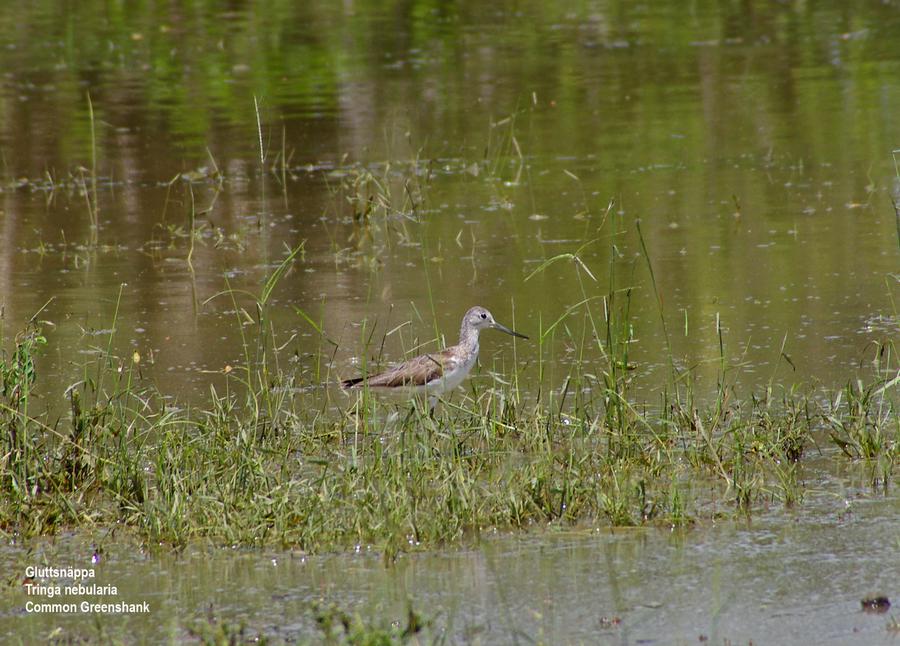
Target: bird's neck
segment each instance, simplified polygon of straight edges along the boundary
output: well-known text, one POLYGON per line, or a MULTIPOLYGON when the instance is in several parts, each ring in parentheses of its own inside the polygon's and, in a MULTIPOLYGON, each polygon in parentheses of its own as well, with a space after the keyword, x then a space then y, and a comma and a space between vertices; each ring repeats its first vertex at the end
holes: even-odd
POLYGON ((479 343, 479 330, 468 326, 461 327, 459 345, 460 346, 468 350, 478 351, 479 343))

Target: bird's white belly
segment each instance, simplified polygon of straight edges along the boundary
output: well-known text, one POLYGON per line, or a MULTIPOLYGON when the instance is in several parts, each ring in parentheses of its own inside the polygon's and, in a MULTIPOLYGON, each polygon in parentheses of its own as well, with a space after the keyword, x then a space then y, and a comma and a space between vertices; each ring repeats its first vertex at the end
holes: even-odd
POLYGON ((428 390, 433 393, 439 395, 451 391, 461 384, 467 376, 476 362, 477 358, 477 353, 473 353, 464 361, 459 362, 454 369, 445 371, 441 379, 436 380, 428 385, 428 390))

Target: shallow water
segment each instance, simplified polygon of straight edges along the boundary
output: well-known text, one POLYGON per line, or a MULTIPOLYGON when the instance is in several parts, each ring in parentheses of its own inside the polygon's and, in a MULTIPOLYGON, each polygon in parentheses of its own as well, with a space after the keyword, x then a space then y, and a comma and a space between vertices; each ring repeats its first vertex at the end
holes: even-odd
MULTIPOLYGON (((769 381, 841 384, 872 360, 879 345, 897 338, 898 233, 890 197, 899 189, 891 151, 899 142, 900 10, 890 2, 851 8, 839 2, 813 4, 570 2, 427 3, 413 1, 156 5, 38 2, 0 13, 0 291, 4 348, 37 311, 50 343, 38 366, 39 407, 63 408, 62 392, 109 343, 119 356, 141 355, 140 378, 181 399, 200 401, 226 368, 242 361, 240 306, 254 314, 252 298, 220 295, 227 287, 255 293, 291 247, 304 243, 303 256, 279 283, 271 303, 277 336, 303 389, 358 372, 361 355, 377 355, 384 333, 408 322, 384 340, 384 356, 392 360, 441 334, 452 342, 462 313, 476 302, 533 339, 581 300, 632 286, 629 353, 635 398, 653 400, 668 382, 668 361, 693 370, 700 394, 711 391, 720 368, 720 333, 730 380, 746 393, 769 381), (374 210, 368 228, 355 224, 354 209, 371 197, 391 207, 374 210), (293 308, 309 313, 339 345, 335 354, 293 308), (660 311, 637 233, 639 221, 662 302, 660 311), (559 261, 526 280, 546 259, 576 253, 584 264, 559 261), (199 232, 188 264, 191 204, 199 232)), ((862 497, 847 520, 840 497, 757 518, 749 525, 718 524, 679 534, 645 530, 497 538, 471 548, 405 556, 396 568, 382 570, 377 556, 295 558, 289 553, 190 551, 182 556, 139 556, 105 538, 104 577, 159 606, 150 618, 127 618, 146 635, 163 625, 174 640, 208 604, 269 634, 293 636, 310 629, 306 599, 324 595, 379 617, 397 616, 408 594, 426 615, 436 611, 454 641, 523 641, 696 642, 701 633, 716 642, 845 643, 885 639, 885 618, 859 614, 861 595, 893 592, 897 499, 862 497), (600 617, 621 617, 617 626, 601 626, 600 617)), ((519 369, 525 394, 537 391, 539 355, 545 365, 543 388, 558 389, 590 338, 579 310, 538 347, 497 335, 483 337, 480 382, 519 369)), ((25 641, 58 625, 89 632, 86 619, 21 617, 14 599, 4 607, 4 633, 25 641)), ((83 536, 37 546, 64 561, 84 559, 83 536)), ((16 568, 27 560, 16 545, 1 553, 16 568)), ((587 351, 585 371, 593 371, 597 352, 587 351)))
POLYGON ((60 626, 69 637, 96 638, 101 628, 107 636, 134 642, 164 636, 173 642, 187 638, 186 628, 204 621, 237 625, 244 621, 248 639, 261 634, 278 643, 319 638, 311 605, 316 600, 332 601, 381 627, 393 621, 405 626, 407 602, 432 623, 432 635, 456 643, 585 643, 652 644, 745 643, 809 644, 894 643, 895 635, 888 628, 891 615, 863 613, 862 598, 895 594, 900 571, 897 561, 897 499, 873 496, 845 478, 819 477, 808 500, 798 510, 764 512, 750 521, 728 521, 677 533, 659 527, 544 532, 520 536, 488 536, 475 547, 403 555, 392 567, 385 567, 380 556, 365 549, 355 555, 307 556, 290 552, 191 548, 179 555, 139 553, 112 536, 68 537, 0 551, 0 561, 12 580, 21 576, 28 565, 93 567, 96 582, 118 586, 118 596, 91 599, 150 603, 151 615, 102 616, 96 625, 81 615, 24 614, 21 610, 30 598, 14 586, 4 590, 0 629, 6 640, 33 643, 60 626), (100 562, 90 565, 96 549, 101 551, 100 562))

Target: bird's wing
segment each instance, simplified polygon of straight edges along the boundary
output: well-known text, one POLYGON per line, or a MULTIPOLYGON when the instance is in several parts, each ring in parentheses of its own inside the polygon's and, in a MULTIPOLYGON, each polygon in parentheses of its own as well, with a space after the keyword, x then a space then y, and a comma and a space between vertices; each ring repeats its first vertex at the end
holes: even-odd
POLYGON ((445 371, 451 371, 455 366, 456 358, 448 349, 440 352, 422 355, 400 364, 382 373, 371 376, 366 380, 370 387, 380 387, 423 386, 442 377, 445 371))

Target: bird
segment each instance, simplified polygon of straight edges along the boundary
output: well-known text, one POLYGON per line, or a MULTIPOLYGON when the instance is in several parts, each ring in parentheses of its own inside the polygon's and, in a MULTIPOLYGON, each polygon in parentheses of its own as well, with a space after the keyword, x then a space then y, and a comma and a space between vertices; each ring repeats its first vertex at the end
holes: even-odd
POLYGON ((474 306, 466 312, 461 322, 459 342, 440 351, 417 356, 379 373, 343 380, 341 385, 345 390, 367 388, 383 391, 409 391, 428 398, 429 411, 433 413, 439 397, 459 386, 468 375, 477 360, 479 349, 479 332, 484 329, 496 329, 518 338, 529 339, 526 335, 517 332, 495 321, 491 313, 482 306, 474 306))

